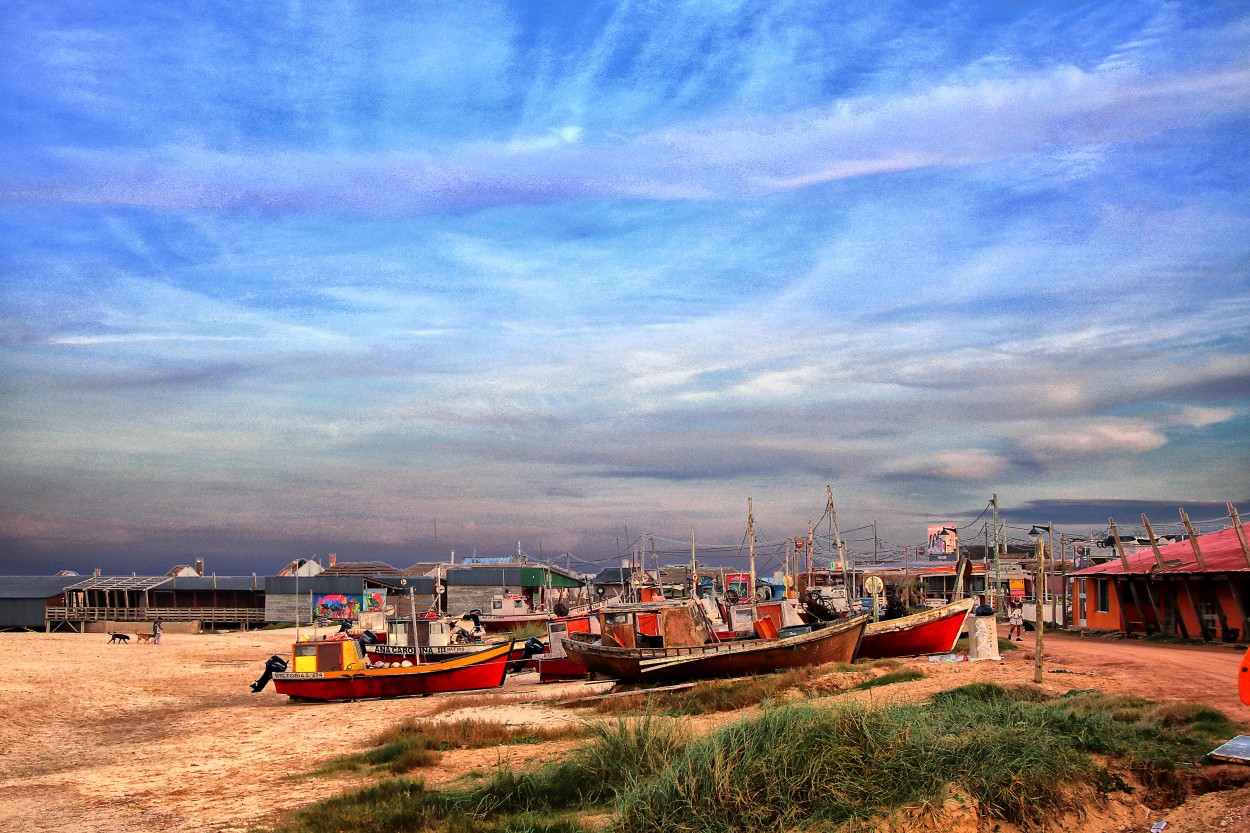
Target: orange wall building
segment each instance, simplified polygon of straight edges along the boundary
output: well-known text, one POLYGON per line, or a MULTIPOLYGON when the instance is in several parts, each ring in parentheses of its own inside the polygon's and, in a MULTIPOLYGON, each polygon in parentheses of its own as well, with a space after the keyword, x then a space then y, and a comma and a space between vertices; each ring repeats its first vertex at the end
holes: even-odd
POLYGON ((1085 628, 1230 641, 1246 640, 1250 632, 1250 548, 1247 544, 1250 523, 1189 539, 1144 549, 1071 574, 1076 623, 1085 628))

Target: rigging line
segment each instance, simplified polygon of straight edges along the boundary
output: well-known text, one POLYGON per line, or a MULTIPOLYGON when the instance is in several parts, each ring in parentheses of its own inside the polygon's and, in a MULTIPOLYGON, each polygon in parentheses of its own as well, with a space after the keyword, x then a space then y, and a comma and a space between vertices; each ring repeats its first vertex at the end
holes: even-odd
POLYGON ((992 502, 987 502, 986 506, 979 515, 963 527, 957 525, 955 528, 957 532, 962 528, 971 526, 984 517, 992 505, 992 502))

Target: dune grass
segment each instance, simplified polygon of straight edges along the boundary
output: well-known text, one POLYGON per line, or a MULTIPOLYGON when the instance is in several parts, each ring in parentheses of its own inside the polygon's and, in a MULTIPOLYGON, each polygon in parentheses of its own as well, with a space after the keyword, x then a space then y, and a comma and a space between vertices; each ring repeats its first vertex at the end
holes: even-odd
POLYGON ((900 669, 898 670, 890 671, 880 676, 869 679, 852 686, 851 690, 861 690, 868 689, 925 678, 925 673, 915 669, 900 669))
POLYGON ((275 833, 319 833, 342 830, 514 833, 583 833, 585 813, 595 813, 595 827, 617 832, 702 831, 852 830, 899 809, 940 802, 952 784, 976 800, 988 817, 1037 830, 1075 800, 1067 785, 1080 781, 1113 790, 1124 786, 1106 763, 1136 772, 1147 784, 1164 780, 1178 762, 1198 761, 1215 740, 1225 739, 1240 728, 1215 709, 1187 704, 1156 704, 1137 698, 1086 691, 1052 699, 1037 686, 980 683, 942 692, 926 705, 873 705, 847 702, 827 709, 799 701, 770 701, 759 714, 691 739, 683 720, 650 716, 593 723, 587 742, 563 759, 524 773, 504 768, 479 784, 436 793, 411 780, 385 781, 363 791, 318 804, 270 828, 275 833))
POLYGON ((456 749, 471 749, 542 742, 584 736, 587 730, 582 725, 534 726, 512 726, 496 722, 470 719, 456 722, 420 722, 409 719, 370 740, 372 749, 332 760, 314 774, 323 775, 339 772, 368 770, 383 771, 398 775, 420 768, 434 766, 439 762, 444 751, 456 749))

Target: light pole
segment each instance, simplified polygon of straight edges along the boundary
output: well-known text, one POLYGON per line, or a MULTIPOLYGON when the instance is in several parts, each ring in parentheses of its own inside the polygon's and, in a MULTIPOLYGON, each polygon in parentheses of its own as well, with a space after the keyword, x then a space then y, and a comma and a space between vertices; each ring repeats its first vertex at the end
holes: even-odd
POLYGON ((1044 566, 1046 543, 1042 533, 1049 535, 1053 542, 1053 531, 1050 524, 1045 527, 1033 526, 1028 535, 1034 540, 1036 557, 1035 578, 1035 629, 1036 633, 1034 681, 1038 684, 1042 683, 1044 626, 1043 606, 1045 595, 1045 570, 1044 566))

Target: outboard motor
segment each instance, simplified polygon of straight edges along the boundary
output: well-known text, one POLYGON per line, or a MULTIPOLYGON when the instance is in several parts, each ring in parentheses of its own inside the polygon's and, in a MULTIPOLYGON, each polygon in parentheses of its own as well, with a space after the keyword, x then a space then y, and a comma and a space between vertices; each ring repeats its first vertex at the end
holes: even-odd
POLYGON ((287 667, 287 663, 284 659, 277 655, 273 655, 265 662, 264 671, 261 677, 250 686, 253 693, 258 693, 264 689, 271 679, 273 674, 285 671, 287 667))
POLYGON ((513 664, 512 673, 518 673, 523 670, 528 661, 535 655, 543 653, 545 646, 537 637, 530 637, 524 644, 523 653, 522 658, 513 664))

